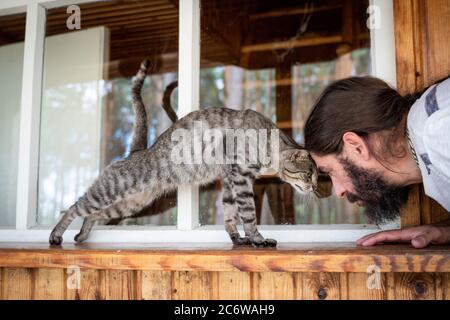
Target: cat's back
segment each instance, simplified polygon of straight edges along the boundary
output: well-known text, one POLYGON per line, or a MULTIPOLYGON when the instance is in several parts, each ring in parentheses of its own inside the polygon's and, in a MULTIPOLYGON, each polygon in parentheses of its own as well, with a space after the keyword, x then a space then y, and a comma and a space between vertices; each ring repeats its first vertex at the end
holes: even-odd
POLYGON ((195 134, 196 130, 219 129, 267 129, 265 130, 277 129, 274 123, 258 112, 251 110, 237 110, 221 107, 212 107, 191 112, 176 122, 169 128, 159 136, 155 143, 147 151, 156 151, 161 155, 170 151, 179 137, 185 134, 190 135, 195 134))
POLYGON ((246 129, 250 128, 255 129, 265 129, 276 128, 275 124, 265 116, 253 110, 248 109, 242 110, 238 110, 222 107, 213 107, 205 109, 198 110, 190 113, 176 122, 172 127, 175 129, 192 129, 197 122, 209 128, 224 129, 246 129))

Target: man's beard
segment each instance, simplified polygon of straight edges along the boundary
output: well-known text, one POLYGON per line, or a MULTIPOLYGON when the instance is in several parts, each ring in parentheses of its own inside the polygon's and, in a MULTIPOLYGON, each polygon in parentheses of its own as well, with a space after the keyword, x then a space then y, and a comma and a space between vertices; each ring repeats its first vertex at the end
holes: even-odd
POLYGON ((353 184, 357 194, 347 192, 347 199, 352 203, 360 201, 365 208, 365 213, 370 223, 378 224, 392 221, 400 217, 400 208, 407 202, 410 189, 410 186, 400 187, 386 183, 382 177, 376 172, 358 167, 347 159, 339 159, 353 184))

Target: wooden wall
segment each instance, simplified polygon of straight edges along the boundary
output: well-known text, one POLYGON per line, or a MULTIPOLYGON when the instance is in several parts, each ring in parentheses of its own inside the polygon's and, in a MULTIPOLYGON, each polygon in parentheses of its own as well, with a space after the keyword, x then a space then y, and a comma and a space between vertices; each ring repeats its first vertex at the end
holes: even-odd
MULTIPOLYGON (((450 74, 450 0, 394 0, 395 33, 397 66, 397 86, 400 92, 404 94, 420 90, 430 85, 436 81, 450 74)), ((402 213, 402 225, 406 226, 432 223, 445 220, 450 218, 449 213, 433 200, 426 196, 421 186, 415 186, 408 205, 402 213)))
POLYGON ((81 289, 68 289, 66 285, 68 276, 66 269, 59 269, 2 268, 0 282, 0 299, 198 299, 308 299, 312 300, 323 299, 387 299, 443 299, 450 300, 450 273, 381 273, 380 289, 367 289, 368 273, 329 273, 313 272, 309 273, 265 272, 240 272, 160 271, 104 270, 81 269, 81 289))

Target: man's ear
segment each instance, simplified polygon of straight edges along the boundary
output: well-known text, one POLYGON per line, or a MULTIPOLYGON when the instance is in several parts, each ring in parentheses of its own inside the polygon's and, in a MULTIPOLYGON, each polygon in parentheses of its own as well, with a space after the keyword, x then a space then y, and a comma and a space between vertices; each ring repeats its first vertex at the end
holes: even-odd
POLYGON ((361 158, 361 159, 365 160, 369 160, 370 156, 370 154, 368 146, 364 138, 353 132, 346 132, 343 136, 343 141, 344 145, 343 146, 344 149, 346 154, 350 155, 351 154, 355 157, 361 158))
POLYGON ((318 177, 318 181, 316 189, 314 191, 315 195, 319 198, 324 198, 329 197, 332 193, 332 182, 328 175, 323 174, 319 174, 318 177))

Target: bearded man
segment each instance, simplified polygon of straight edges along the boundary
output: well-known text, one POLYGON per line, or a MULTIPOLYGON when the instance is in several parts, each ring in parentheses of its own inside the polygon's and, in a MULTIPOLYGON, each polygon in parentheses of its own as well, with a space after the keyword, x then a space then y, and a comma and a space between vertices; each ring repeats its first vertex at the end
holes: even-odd
MULTIPOLYGON (((422 92, 403 97, 394 89, 381 80, 373 77, 352 77, 335 82, 327 87, 317 101, 305 125, 305 147, 311 154, 319 170, 330 177, 336 195, 364 207, 368 219, 375 224, 394 220, 400 216, 400 209, 407 202, 410 185, 423 182, 425 193, 450 211, 450 78, 437 82, 422 92)), ((358 245, 368 246, 384 242, 410 241, 415 248, 422 248, 431 243, 438 244, 450 243, 450 220, 441 223, 380 232, 363 237, 357 241, 358 245)))

